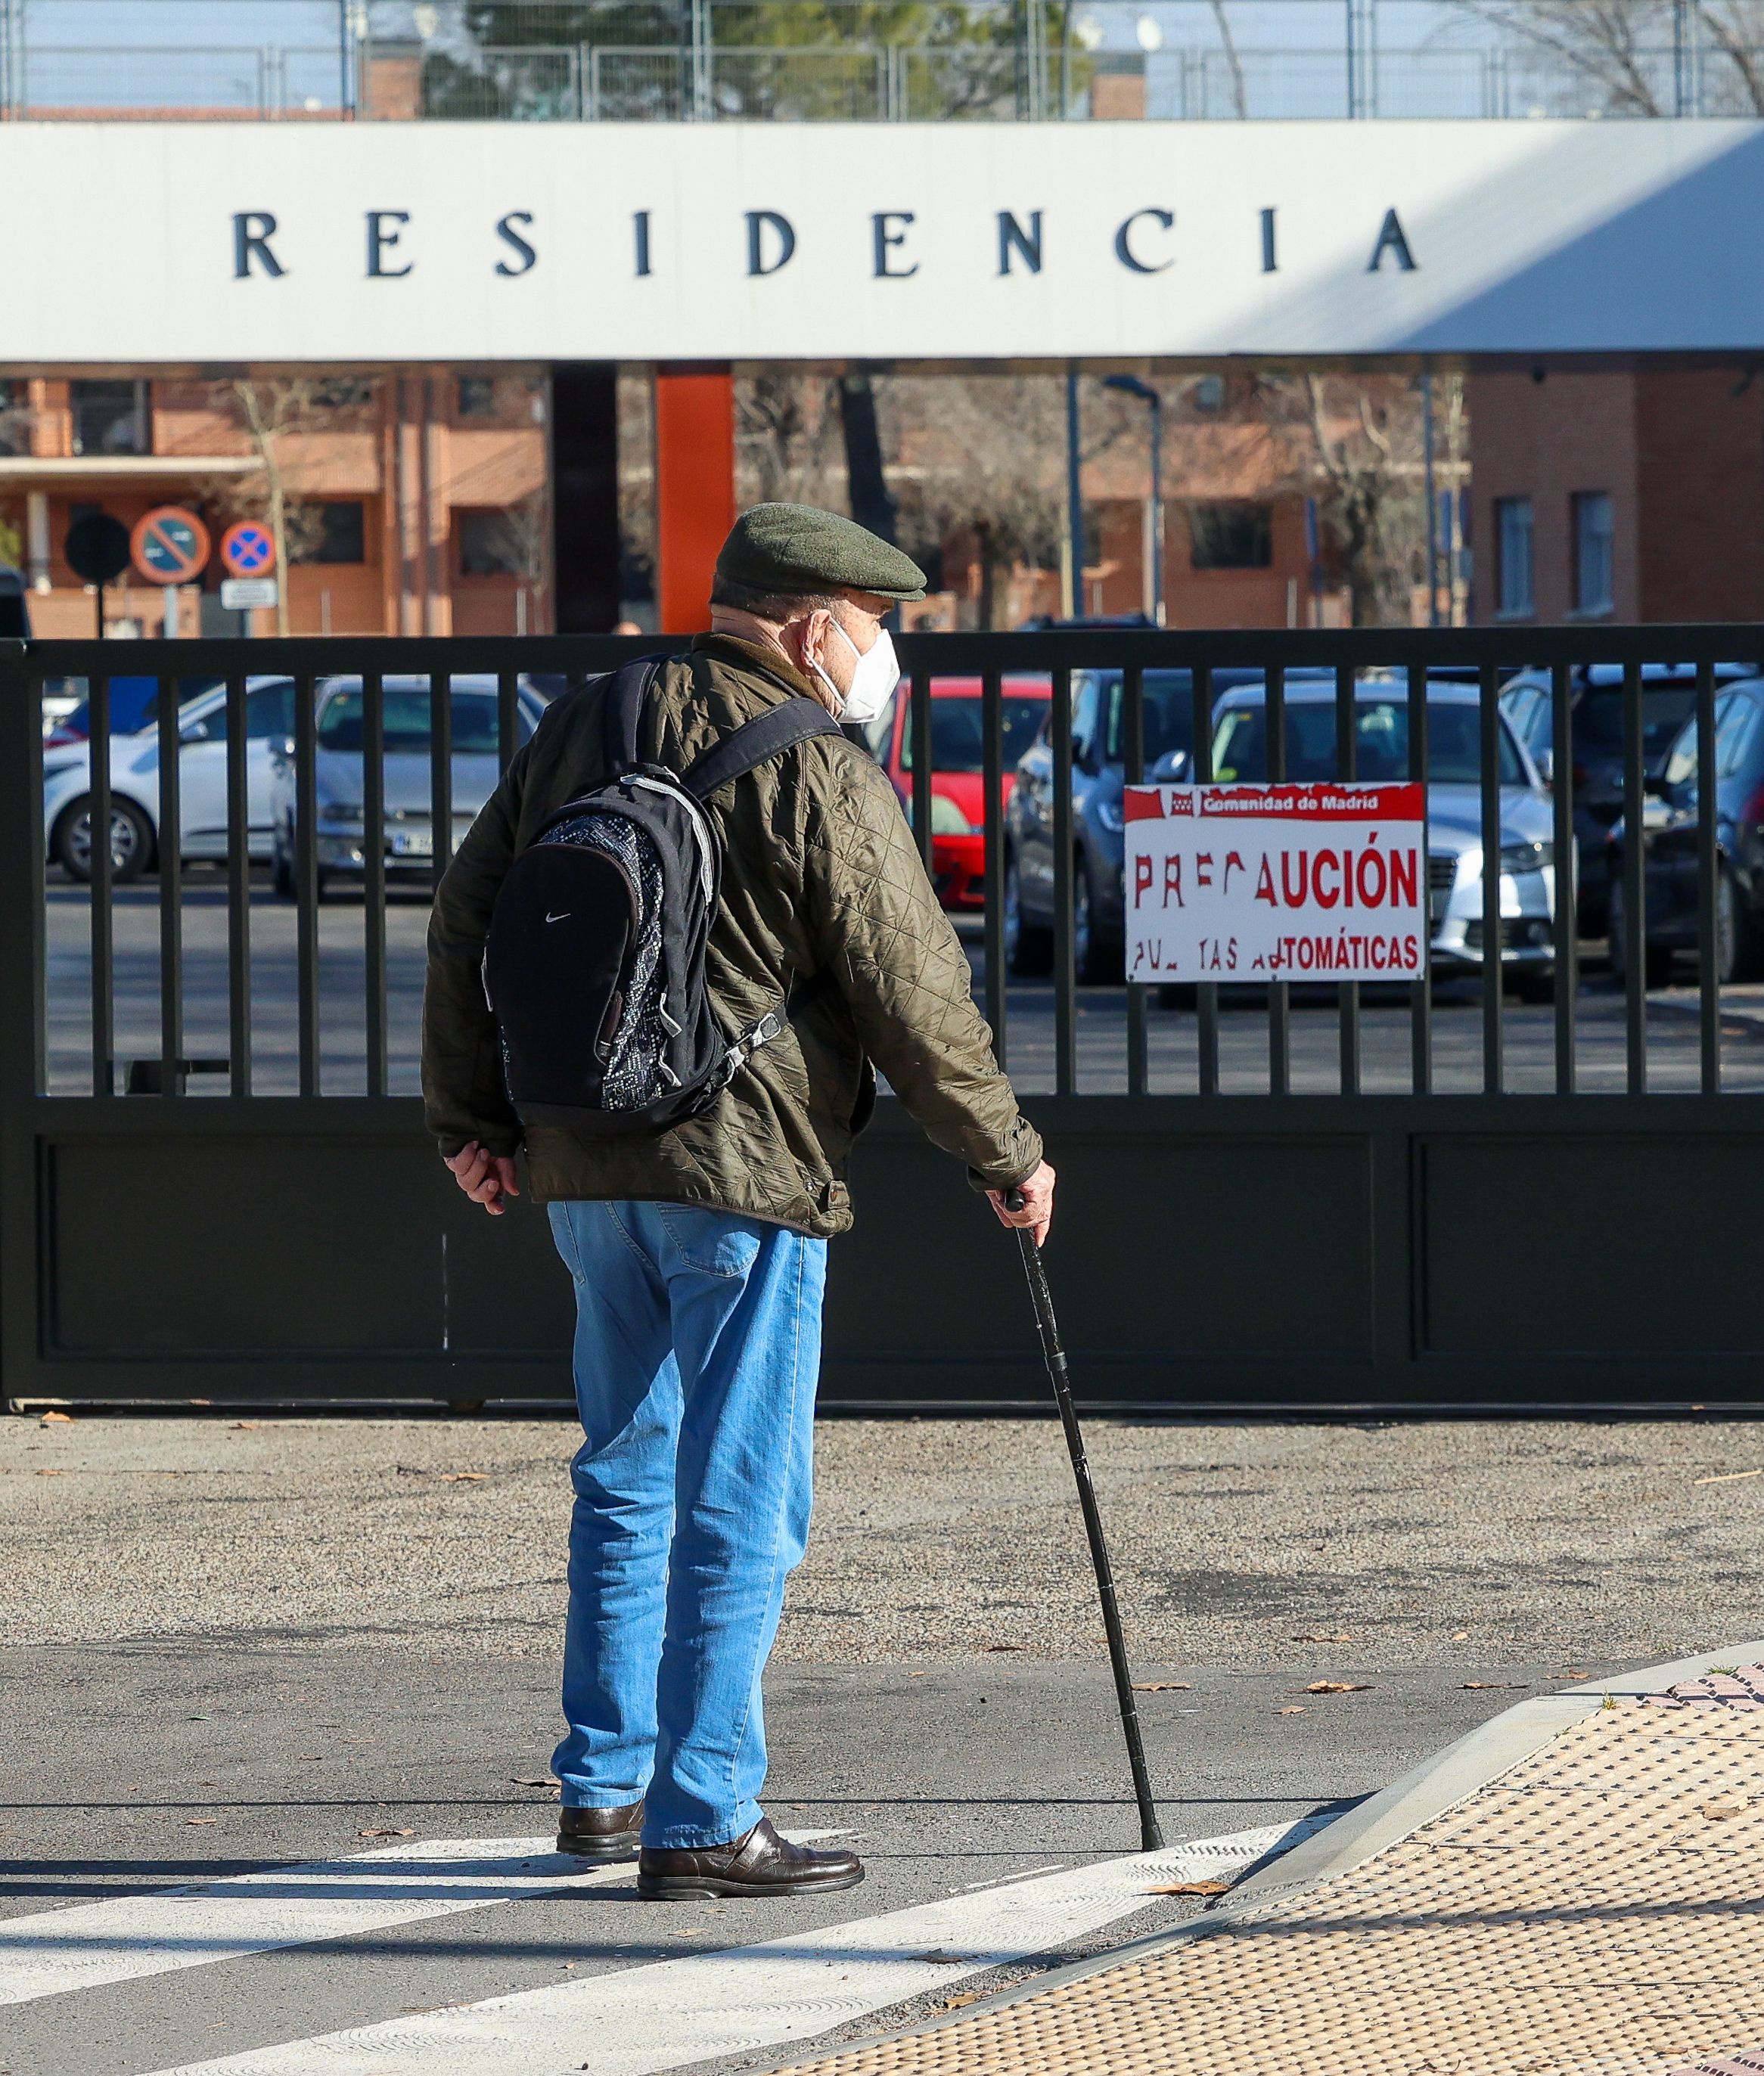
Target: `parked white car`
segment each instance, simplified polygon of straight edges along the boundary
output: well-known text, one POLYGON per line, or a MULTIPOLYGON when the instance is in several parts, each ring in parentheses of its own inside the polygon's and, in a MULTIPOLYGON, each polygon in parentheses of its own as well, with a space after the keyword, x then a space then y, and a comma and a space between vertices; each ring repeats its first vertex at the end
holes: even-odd
MULTIPOLYGON (((192 859, 224 858, 227 849, 227 708, 224 687, 201 693, 179 708, 181 856, 192 859)), ((159 738, 156 725, 135 733, 110 737, 111 864, 114 881, 135 880, 156 862, 160 841, 159 738)), ((286 676, 268 675, 247 679, 246 757, 250 855, 268 860, 273 849, 271 752, 289 737, 293 725, 293 681, 286 676)), ((91 869, 90 745, 83 740, 44 749, 44 825, 48 856, 77 881, 89 880, 91 869)))

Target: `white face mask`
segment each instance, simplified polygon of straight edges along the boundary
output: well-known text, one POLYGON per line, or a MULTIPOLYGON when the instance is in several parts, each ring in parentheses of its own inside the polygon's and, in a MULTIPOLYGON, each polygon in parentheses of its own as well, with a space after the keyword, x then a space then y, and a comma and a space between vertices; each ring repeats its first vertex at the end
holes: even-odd
POLYGON ((886 629, 879 629, 876 641, 867 651, 858 651, 856 644, 835 619, 832 625, 858 658, 850 690, 843 694, 818 662, 810 665, 834 696, 842 701, 837 716, 842 723, 860 724, 876 718, 895 691, 901 675, 890 635, 886 629))

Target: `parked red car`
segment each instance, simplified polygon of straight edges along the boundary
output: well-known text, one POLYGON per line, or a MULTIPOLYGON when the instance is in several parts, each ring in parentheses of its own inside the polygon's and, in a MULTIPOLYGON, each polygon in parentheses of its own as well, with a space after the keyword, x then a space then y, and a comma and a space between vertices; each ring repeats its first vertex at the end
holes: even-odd
MULTIPOLYGON (((932 876, 940 899, 947 909, 972 909, 984 906, 984 825, 982 685, 980 678, 947 677, 931 680, 932 820, 932 876)), ((1030 746, 1046 713, 1051 691, 1050 678, 1034 675, 1007 677, 1001 682, 1002 738, 1001 818, 1010 793, 1017 762, 1030 746)), ((909 689, 904 682, 890 708, 867 731, 872 747, 911 817, 913 769, 909 689)))

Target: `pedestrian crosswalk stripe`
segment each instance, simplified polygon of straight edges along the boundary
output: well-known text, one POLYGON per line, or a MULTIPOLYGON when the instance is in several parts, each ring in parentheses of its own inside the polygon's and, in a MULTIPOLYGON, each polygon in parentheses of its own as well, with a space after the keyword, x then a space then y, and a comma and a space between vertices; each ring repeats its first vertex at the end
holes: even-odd
POLYGON ((788 2045, 981 1972, 1032 1958, 1145 1907, 1154 1883, 1202 1879, 1249 1864, 1317 1830, 1327 1819, 1314 1817, 1085 1866, 862 1920, 834 1924, 743 1948, 642 1965, 565 1983, 368 2024, 156 2072, 156 2076, 561 2076, 590 2066, 596 2076, 651 2076, 716 2056, 788 2045))
POLYGON ((480 1909, 547 1892, 632 1879, 630 1862, 600 1868, 554 1852, 551 1837, 424 1841, 319 1863, 266 1870, 210 1883, 0 1920, 0 2004, 15 2003, 297 1945, 360 1935, 398 1924, 480 1909))

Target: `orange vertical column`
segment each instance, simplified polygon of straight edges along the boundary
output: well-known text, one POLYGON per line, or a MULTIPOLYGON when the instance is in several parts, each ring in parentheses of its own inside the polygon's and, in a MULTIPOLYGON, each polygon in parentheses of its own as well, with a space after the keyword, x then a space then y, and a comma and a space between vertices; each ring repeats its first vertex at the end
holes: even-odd
POLYGON ((672 634, 700 631, 709 626, 709 597, 716 556, 735 517, 733 380, 728 369, 660 369, 655 376, 655 409, 659 631, 672 634))

